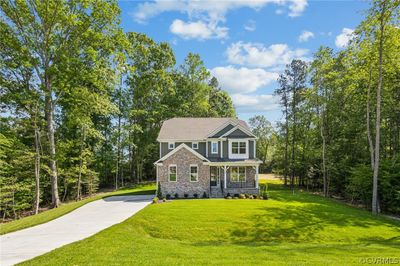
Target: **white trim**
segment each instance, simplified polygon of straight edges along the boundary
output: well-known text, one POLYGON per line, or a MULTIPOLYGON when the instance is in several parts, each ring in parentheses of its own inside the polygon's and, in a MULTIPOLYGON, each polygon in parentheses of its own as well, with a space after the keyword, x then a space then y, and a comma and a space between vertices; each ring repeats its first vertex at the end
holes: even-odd
POLYGON ((199 153, 195 151, 188 146, 184 143, 182 143, 176 148, 161 158, 157 161, 154 163, 158 163, 162 161, 163 161, 183 148, 185 148, 193 154, 202 160, 209 162, 211 162, 210 161, 199 153))
POLYGON ((175 142, 168 142, 168 149, 171 150, 175 149, 175 142), (172 149, 171 147, 172 145, 172 149))
POLYGON ((247 171, 246 166, 237 166, 233 167, 233 165, 230 169, 230 182, 238 183, 241 182, 246 182, 247 180, 247 171), (233 168, 237 168, 238 177, 238 181, 234 181, 232 178, 232 170, 233 168), (244 168, 245 172, 244 170, 244 181, 240 181, 239 174, 239 168, 244 168))
POLYGON ((256 168, 256 188, 259 188, 259 165, 257 165, 256 168))
POLYGON ((207 162, 203 163, 204 165, 215 166, 251 166, 256 166, 261 164, 263 162, 259 160, 255 161, 249 161, 245 160, 243 161, 236 161, 228 162, 230 161, 224 162, 207 162))
POLYGON ((208 157, 208 143, 210 142, 206 141, 206 157, 208 157))
POLYGON ((199 142, 207 140, 205 139, 178 139, 174 138, 176 139, 157 139, 158 142, 199 142))
POLYGON ((226 172, 227 170, 227 166, 226 165, 222 166, 224 167, 224 189, 228 188, 227 187, 227 176, 226 172))
POLYGON ((211 154, 218 154, 218 148, 219 144, 218 146, 218 141, 211 141, 211 154), (216 149, 214 152, 213 148, 213 144, 216 144, 216 149))
POLYGON ((254 140, 253 143, 253 157, 256 158, 256 140, 254 140))
POLYGON ((199 149, 199 142, 192 142, 192 148, 192 149, 197 150, 199 149), (197 148, 195 148, 193 147, 194 145, 195 143, 197 146, 197 148))
POLYGON ((198 164, 190 164, 189 169, 189 181, 192 182, 198 182, 199 180, 199 169, 198 164), (195 181, 192 181, 191 178, 192 173, 191 172, 191 167, 196 167, 197 171, 197 177, 195 181))
POLYGON ((223 144, 222 140, 218 141, 220 142, 220 158, 223 158, 223 144))
POLYGON ((212 132, 207 135, 207 137, 210 137, 214 135, 223 129, 230 124, 233 126, 235 126, 236 125, 233 120, 234 119, 229 119, 228 121, 212 131, 212 132))
POLYGON ((177 174, 177 165, 175 164, 172 164, 168 165, 168 182, 177 182, 178 175, 177 174), (175 167, 176 169, 175 175, 176 175, 175 181, 171 181, 170 178, 170 173, 171 175, 170 169, 171 167, 175 167))
POLYGON ((221 137, 225 137, 227 136, 233 132, 238 129, 242 131, 246 134, 253 137, 256 137, 252 132, 243 126, 239 124, 237 124, 237 125, 227 132, 225 134, 221 135, 221 137))
POLYGON ((160 141, 159 145, 160 143, 159 148, 159 156, 161 159, 162 153, 162 144, 160 141))
MULTIPOLYGON (((228 157, 231 159, 248 159, 249 157, 249 144, 248 140, 244 140, 244 141, 240 139, 229 139, 228 148, 228 157), (239 143, 243 142, 245 143, 246 153, 244 154, 239 154, 241 153, 235 154, 233 154, 232 151, 232 144, 233 142, 237 142, 239 143)), ((240 144, 238 144, 238 152, 240 149, 240 144)))

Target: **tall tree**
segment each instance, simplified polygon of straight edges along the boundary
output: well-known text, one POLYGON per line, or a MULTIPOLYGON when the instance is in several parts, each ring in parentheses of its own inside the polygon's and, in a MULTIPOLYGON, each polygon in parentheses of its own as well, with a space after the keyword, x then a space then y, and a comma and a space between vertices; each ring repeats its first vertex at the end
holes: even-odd
POLYGON ((46 119, 46 128, 48 139, 48 161, 51 179, 52 203, 55 208, 60 205, 59 195, 56 144, 55 112, 57 105, 70 90, 70 80, 74 80, 78 77, 81 69, 79 63, 88 58, 95 59, 111 53, 113 39, 111 38, 117 30, 118 15, 119 11, 117 5, 114 1, 83 1, 65 2, 57 0, 48 0, 44 1, 2 1, 0 5, 2 15, 6 18, 2 20, 2 26, 8 30, 5 38, 13 39, 27 54, 28 60, 34 71, 36 89, 44 100, 44 115, 46 119))

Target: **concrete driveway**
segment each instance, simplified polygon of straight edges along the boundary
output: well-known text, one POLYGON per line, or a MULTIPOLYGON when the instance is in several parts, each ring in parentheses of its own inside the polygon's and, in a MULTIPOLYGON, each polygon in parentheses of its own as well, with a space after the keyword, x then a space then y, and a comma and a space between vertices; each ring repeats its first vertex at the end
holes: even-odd
POLYGON ((106 228, 123 221, 142 209, 151 202, 154 195, 136 195, 132 196, 115 196, 92 202, 85 205, 67 214, 49 222, 36 226, 7 234, 0 237, 0 247, 1 251, 0 264, 2 266, 12 265, 35 257, 67 244, 86 238, 106 228))

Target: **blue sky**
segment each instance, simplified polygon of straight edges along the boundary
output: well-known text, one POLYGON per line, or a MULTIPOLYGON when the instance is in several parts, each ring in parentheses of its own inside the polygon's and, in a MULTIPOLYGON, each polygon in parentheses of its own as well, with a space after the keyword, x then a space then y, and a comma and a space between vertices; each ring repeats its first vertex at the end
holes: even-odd
POLYGON ((328 46, 338 50, 343 49, 347 44, 355 27, 359 24, 369 4, 364 1, 334 1, 284 0, 259 0, 255 1, 233 0, 216 1, 206 0, 202 1, 178 0, 154 1, 119 1, 122 12, 122 25, 125 31, 143 32, 158 42, 169 42, 174 51, 179 65, 189 52, 198 53, 211 73, 218 78, 221 87, 231 95, 239 118, 247 120, 257 114, 265 115, 272 123, 282 119, 281 111, 273 92, 277 86, 276 78, 285 65, 295 58, 310 60, 314 52, 322 45, 328 46))

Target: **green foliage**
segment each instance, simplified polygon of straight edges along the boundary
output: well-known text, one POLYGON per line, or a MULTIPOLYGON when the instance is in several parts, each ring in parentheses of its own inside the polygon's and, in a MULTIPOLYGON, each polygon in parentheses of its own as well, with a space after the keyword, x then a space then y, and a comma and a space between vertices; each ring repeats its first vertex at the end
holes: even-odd
POLYGON ((157 197, 161 199, 162 197, 163 199, 161 189, 161 185, 159 181, 157 184, 157 192, 156 190, 157 197))
POLYGON ((132 32, 124 33, 120 25, 120 12, 117 1, 29 1, 1 1, 0 40, 0 97, 2 111, 10 115, 2 119, 2 146, 4 146, 0 154, 1 214, 4 218, 14 218, 33 207, 35 189, 39 190, 39 201, 42 206, 54 205, 59 194, 62 201, 77 199, 96 192, 99 187, 116 187, 152 179, 155 173, 153 164, 159 154, 156 138, 163 121, 176 116, 193 116, 234 117, 235 111, 229 95, 218 87, 216 78, 210 83, 210 75, 199 55, 189 53, 183 64, 177 67, 173 51, 169 44, 164 42, 158 43, 143 34, 132 32), (35 182, 35 173, 38 173, 39 186, 35 182), (35 161, 38 166, 38 172, 35 171, 35 161))
POLYGON ((152 200, 153 205, 154 204, 157 204, 159 202, 159 198, 158 197, 154 197, 152 200))

